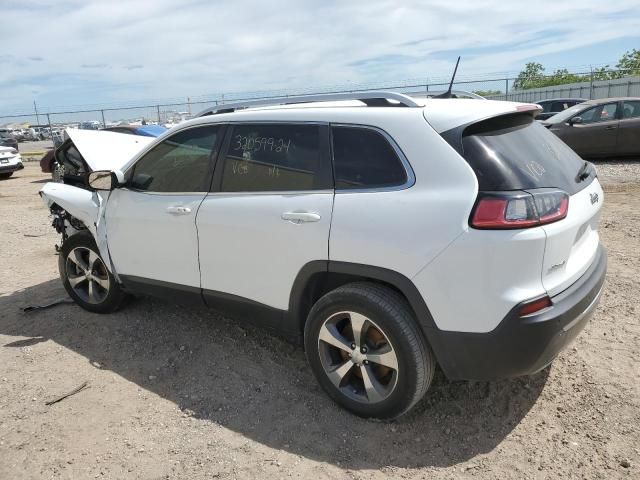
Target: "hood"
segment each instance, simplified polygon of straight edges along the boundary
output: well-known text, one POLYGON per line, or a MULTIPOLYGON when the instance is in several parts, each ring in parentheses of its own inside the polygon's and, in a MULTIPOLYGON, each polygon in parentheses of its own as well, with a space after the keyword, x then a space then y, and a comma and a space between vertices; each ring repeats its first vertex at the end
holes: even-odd
POLYGON ((105 131, 98 131, 74 129, 67 129, 66 132, 86 162, 92 170, 113 170, 120 169, 140 151, 155 140, 153 137, 148 137, 105 131))
POLYGON ((18 152, 16 150, 14 147, 10 147, 0 146, 0 153, 10 153, 14 154, 18 152))

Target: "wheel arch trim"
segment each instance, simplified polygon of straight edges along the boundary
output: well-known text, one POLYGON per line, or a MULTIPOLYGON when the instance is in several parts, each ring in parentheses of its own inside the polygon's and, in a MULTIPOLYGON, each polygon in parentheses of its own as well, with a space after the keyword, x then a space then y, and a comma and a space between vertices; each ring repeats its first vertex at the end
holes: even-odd
POLYGON ((422 296, 413 282, 407 277, 400 273, 378 266, 330 260, 323 260, 306 263, 299 272, 292 286, 287 319, 288 329, 302 331, 306 322, 305 308, 310 307, 309 300, 304 297, 311 293, 309 289, 314 285, 314 277, 335 274, 343 274, 379 282, 389 285, 399 291, 406 299, 414 314, 419 327, 432 349, 437 360, 448 358, 439 341, 440 332, 435 323, 431 313, 422 296))

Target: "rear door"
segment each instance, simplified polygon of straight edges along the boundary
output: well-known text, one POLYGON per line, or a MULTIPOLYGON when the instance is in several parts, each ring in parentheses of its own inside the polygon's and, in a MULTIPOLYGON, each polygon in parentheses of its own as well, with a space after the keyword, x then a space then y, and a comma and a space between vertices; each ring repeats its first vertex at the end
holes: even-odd
POLYGON ((625 100, 622 104, 622 115, 619 123, 618 138, 617 153, 621 155, 640 155, 640 100, 625 100))
POLYGON ((197 224, 202 288, 207 303, 216 306, 229 295, 240 297, 280 310, 288 310, 291 290, 296 276, 309 261, 328 260, 328 246, 334 193, 329 148, 327 125, 303 123, 243 123, 230 126, 226 141, 216 166, 213 191, 206 196, 198 213, 197 224))
POLYGON ((618 103, 614 102, 598 105, 583 111, 578 116, 582 119, 581 123, 575 123, 567 128, 562 133, 562 138, 576 152, 581 156, 604 155, 614 154, 616 150, 619 120, 617 115, 618 103))

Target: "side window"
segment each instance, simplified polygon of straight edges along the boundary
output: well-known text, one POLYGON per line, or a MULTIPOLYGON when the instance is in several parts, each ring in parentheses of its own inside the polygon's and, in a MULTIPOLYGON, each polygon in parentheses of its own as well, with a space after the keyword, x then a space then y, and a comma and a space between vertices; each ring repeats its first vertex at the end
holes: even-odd
POLYGON ((601 121, 614 120, 616 117, 617 103, 609 103, 611 104, 599 105, 594 107, 586 110, 579 114, 583 121, 582 123, 593 123, 601 121))
POLYGON ((396 152, 384 135, 373 129, 358 127, 341 127, 332 127, 334 170, 336 189, 382 188, 403 185, 407 180, 407 175, 404 167, 396 152))
POLYGON ((568 107, 568 104, 564 102, 553 102, 549 111, 552 112, 560 112, 564 110, 568 107))
POLYGON ((243 124, 234 126, 230 136, 230 143, 224 156, 221 186, 221 192, 295 191, 331 188, 330 175, 330 165, 325 157, 320 126, 300 124, 243 124))
POLYGON ((613 120, 617 119, 616 118, 617 103, 612 103, 604 105, 600 116, 600 121, 613 120))
POLYGON ((133 189, 155 192, 203 192, 208 190, 208 183, 211 153, 218 138, 220 126, 207 126, 188 129, 177 133, 163 141, 144 155, 133 167, 130 184, 133 189))
POLYGON ((542 113, 548 113, 552 111, 551 109, 552 103, 553 102, 539 102, 538 105, 540 105, 542 108, 542 113))
POLYGON ((640 118, 640 101, 624 101, 623 106, 622 119, 640 118))

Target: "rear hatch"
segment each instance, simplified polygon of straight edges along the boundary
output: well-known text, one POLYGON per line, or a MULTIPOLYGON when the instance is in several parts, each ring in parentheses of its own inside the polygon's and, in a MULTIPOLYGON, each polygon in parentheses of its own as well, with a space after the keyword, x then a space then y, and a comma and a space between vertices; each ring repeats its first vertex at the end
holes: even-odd
POLYGON ((464 157, 476 174, 479 184, 479 199, 485 194, 518 195, 531 196, 535 211, 554 211, 555 206, 547 204, 562 201, 562 210, 566 213, 545 224, 543 213, 539 214, 540 222, 528 226, 543 229, 546 236, 544 259, 541 268, 542 283, 548 294, 552 296, 564 290, 577 280, 590 266, 597 254, 599 242, 598 227, 603 195, 594 166, 583 160, 564 143, 533 118, 531 112, 503 115, 460 127, 442 134, 464 157))

